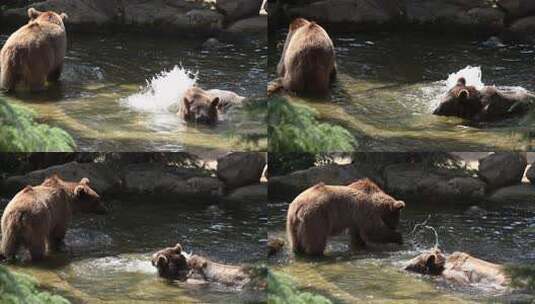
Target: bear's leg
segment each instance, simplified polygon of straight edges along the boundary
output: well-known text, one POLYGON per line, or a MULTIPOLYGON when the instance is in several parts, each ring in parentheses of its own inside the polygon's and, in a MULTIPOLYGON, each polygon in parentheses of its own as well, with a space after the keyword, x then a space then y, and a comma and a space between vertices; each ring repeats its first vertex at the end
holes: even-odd
POLYGON ((66 232, 66 228, 63 226, 58 226, 54 228, 48 239, 48 244, 50 249, 56 251, 61 251, 64 249, 65 245, 64 240, 66 232))
POLYGON ((366 247, 366 244, 360 235, 360 231, 358 227, 352 227, 350 231, 351 241, 351 247, 353 250, 358 249, 360 249, 366 247))
POLYGON ((309 219, 302 224, 298 233, 300 236, 300 244, 305 254, 313 256, 322 256, 326 246, 328 234, 329 232, 325 229, 329 226, 325 224, 323 220, 318 220, 314 219, 309 219))
POLYGON ((29 241, 27 245, 28 248, 30 252, 31 258, 33 262, 42 260, 44 256, 46 248, 46 242, 45 237, 38 235, 34 235, 29 241))
POLYGON ((58 82, 62 72, 63 66, 60 66, 54 70, 47 76, 47 80, 50 82, 58 82))
POLYGON ((31 92, 39 92, 44 90, 45 88, 46 76, 33 75, 28 80, 28 84, 31 92))
POLYGON ((19 80, 19 78, 16 69, 14 69, 8 65, 4 65, 0 71, 0 88, 10 92, 14 91, 15 88, 19 80))

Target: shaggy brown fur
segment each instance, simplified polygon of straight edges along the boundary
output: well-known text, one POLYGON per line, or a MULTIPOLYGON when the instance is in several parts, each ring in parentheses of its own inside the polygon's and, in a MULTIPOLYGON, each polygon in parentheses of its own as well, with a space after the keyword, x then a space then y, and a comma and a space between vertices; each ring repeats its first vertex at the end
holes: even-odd
POLYGON ((186 91, 183 98, 182 104, 177 115, 183 119, 184 121, 202 123, 212 125, 218 121, 218 105, 220 101, 219 97, 213 97, 204 90, 198 87, 194 86, 186 91))
POLYGON ((14 90, 18 83, 22 83, 26 85, 33 91, 38 91, 43 89, 46 81, 55 81, 59 80, 63 67, 64 58, 67 46, 67 40, 65 28, 63 22, 67 17, 65 13, 59 14, 50 11, 46 12, 40 12, 30 7, 28 14, 30 21, 10 36, 0 52, 0 88, 10 91, 14 90))
POLYGON ((368 179, 364 179, 347 186, 330 186, 320 183, 306 190, 296 197, 289 207, 287 215, 287 232, 291 248, 297 253, 301 253, 309 255, 322 255, 326 246, 328 237, 339 234, 349 228, 353 246, 360 247, 370 243, 402 243, 402 235, 395 230, 399 222, 400 211, 405 206, 404 202, 396 200, 382 191, 378 186, 368 179))
POLYGON ((439 106, 434 110, 433 114, 443 116, 454 116, 478 122, 495 121, 523 114, 530 110, 531 104, 530 100, 535 100, 535 96, 529 93, 525 92, 508 93, 500 91, 495 87, 491 86, 486 86, 479 90, 472 86, 466 86, 466 81, 463 77, 459 78, 455 87, 451 88, 449 92, 443 97, 439 106))
POLYGON ((15 195, 13 199, 9 202, 2 216, 1 223, 2 233, 1 252, 6 258, 13 259, 21 245, 29 249, 32 261, 41 260, 45 254, 46 244, 52 250, 58 248, 62 243, 73 213, 78 212, 104 214, 106 209, 101 205, 99 196, 90 186, 89 179, 84 178, 79 182, 69 182, 62 180, 58 175, 47 178, 40 186, 28 186, 15 195))
POLYGON ((450 282, 461 285, 484 284, 490 284, 496 288, 504 288, 511 282, 505 273, 503 266, 485 261, 474 257, 464 252, 455 252, 447 257, 437 247, 421 254, 410 260, 404 270, 406 270, 423 274, 440 275, 450 282))
POLYGON ((183 252, 181 244, 176 244, 175 247, 166 248, 155 253, 152 258, 152 265, 156 267, 160 276, 169 279, 185 280, 190 279, 196 279, 211 282, 215 282, 230 286, 242 288, 252 280, 247 267, 228 265, 216 263, 198 255, 189 255, 183 252))
POLYGON ((336 73, 335 52, 333 43, 326 31, 319 25, 301 18, 297 18, 291 23, 277 71, 279 78, 268 86, 268 96, 280 90, 284 90, 301 95, 323 96, 328 94, 330 83, 334 80, 336 73))

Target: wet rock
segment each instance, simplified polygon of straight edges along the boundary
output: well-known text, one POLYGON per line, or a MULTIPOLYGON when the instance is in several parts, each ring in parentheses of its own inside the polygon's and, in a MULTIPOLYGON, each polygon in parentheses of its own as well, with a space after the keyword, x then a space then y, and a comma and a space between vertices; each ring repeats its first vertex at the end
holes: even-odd
POLYGON ((225 16, 225 21, 229 22, 257 15, 259 14, 262 4, 262 0, 217 0, 215 4, 217 10, 225 16))
POLYGON ((399 17, 401 14, 401 8, 398 2, 393 0, 377 0, 373 1, 359 0, 324 0, 312 2, 310 0, 308 4, 288 8, 288 15, 293 16, 300 16, 317 21, 321 23, 331 23, 346 24, 350 23, 357 24, 373 23, 378 24, 384 23, 399 17))
POLYGON ((113 189, 120 188, 122 183, 121 180, 120 175, 116 173, 114 169, 109 166, 109 164, 93 163, 86 163, 70 162, 65 164, 51 167, 45 169, 34 171, 22 176, 13 176, 6 179, 3 183, 2 188, 6 190, 10 193, 15 193, 19 191, 27 185, 36 185, 40 184, 48 177, 56 173, 66 180, 71 181, 78 181, 85 177, 89 178, 91 183, 92 188, 100 194, 107 192, 113 189))
POLYGON ((529 15, 535 13, 535 1, 531 0, 498 0, 496 4, 506 12, 508 16, 513 17, 521 17, 529 15))
POLYGON ((482 180, 486 182, 488 186, 488 190, 493 190, 502 187, 521 183, 522 178, 527 165, 527 161, 525 153, 505 152, 496 152, 498 153, 491 154, 479 160, 479 175, 482 180))
POLYGON ((269 194, 270 198, 274 197, 287 198, 295 196, 306 189, 318 183, 323 182, 330 185, 346 185, 359 179, 368 177, 377 183, 382 186, 383 182, 376 170, 370 167, 364 165, 346 164, 348 165, 330 164, 325 166, 313 167, 303 170, 296 171, 284 176, 274 176, 269 179, 269 194))
POLYGON ((533 164, 532 163, 526 173, 526 178, 531 182, 529 183, 535 184, 535 165, 533 164))
POLYGON ((259 183, 263 171, 266 164, 266 157, 265 153, 257 152, 234 152, 226 154, 226 155, 217 159, 217 177, 226 184, 227 189, 232 189, 243 186, 259 183))
POLYGON ((407 2, 406 7, 406 14, 409 22, 422 23, 439 23, 456 24, 463 19, 468 20, 467 11, 479 7, 483 2, 479 0, 457 1, 453 0, 412 0, 407 2))
POLYGON ((508 30, 512 34, 516 37, 524 37, 531 38, 534 42, 535 40, 535 16, 531 16, 529 17, 525 17, 517 20, 512 23, 508 30))
POLYGON ((257 203, 267 202, 268 196, 268 190, 267 183, 260 183, 257 184, 241 187, 234 190, 225 197, 226 199, 234 201, 253 202, 259 202, 257 203))
POLYGON ((484 216, 488 214, 488 212, 482 208, 477 206, 471 206, 463 213, 466 215, 472 217, 480 217, 484 216))
POLYGON ((183 196, 196 197, 219 197, 222 195, 223 183, 216 178, 209 176, 202 176, 203 174, 200 170, 196 169, 172 167, 163 165, 151 164, 136 164, 134 165, 129 165, 124 168, 124 183, 123 187, 125 192, 154 195, 170 196, 185 197, 183 196))
POLYGON ((466 25, 473 26, 478 28, 482 28, 486 30, 491 30, 497 32, 503 30, 504 26, 504 22, 505 14, 500 10, 496 8, 489 7, 477 8, 473 8, 466 12, 468 17, 466 25))
POLYGON ((227 45, 219 41, 215 38, 208 38, 202 45, 202 49, 209 50, 215 50, 224 48, 227 45))
POLYGON ((478 179, 456 170, 451 170, 444 168, 429 168, 422 165, 406 164, 388 166, 384 172, 386 186, 385 187, 386 191, 391 194, 403 199, 412 199, 428 203, 443 202, 448 202, 464 204, 483 199, 485 194, 485 183, 478 179))
POLYGON ((501 48, 506 46, 501 40, 501 39, 495 36, 491 36, 490 38, 485 41, 481 43, 482 46, 488 48, 501 48))
POLYGON ((267 16, 256 16, 249 18, 240 20, 230 25, 225 31, 226 34, 239 34, 243 33, 258 34, 266 34, 267 28, 267 16))
POLYGON ((494 202, 501 203, 531 203, 535 202, 535 186, 530 184, 524 184, 520 185, 516 185, 502 188, 496 191, 490 196, 490 200, 494 202))

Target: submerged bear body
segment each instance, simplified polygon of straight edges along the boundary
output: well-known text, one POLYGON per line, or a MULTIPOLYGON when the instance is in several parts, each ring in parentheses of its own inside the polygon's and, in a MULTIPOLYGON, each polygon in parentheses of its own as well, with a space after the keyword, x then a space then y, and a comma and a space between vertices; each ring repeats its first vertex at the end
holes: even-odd
POLYGON ((46 81, 55 81, 59 80, 63 67, 64 59, 67 47, 67 39, 63 20, 68 17, 64 14, 59 14, 52 12, 40 12, 30 7, 28 14, 30 21, 10 36, 0 51, 0 87, 8 91, 13 91, 19 83, 25 85, 32 91, 38 91, 44 89, 46 81))
POLYGON ((400 210, 405 206, 404 202, 396 200, 382 191, 377 185, 367 179, 362 179, 348 186, 331 186, 321 183, 306 190, 296 197, 289 207, 287 217, 287 232, 290 245, 294 252, 310 255, 323 255, 328 237, 339 234, 349 228, 353 246, 361 247, 371 243, 402 243, 402 235, 396 231, 399 221, 400 210))

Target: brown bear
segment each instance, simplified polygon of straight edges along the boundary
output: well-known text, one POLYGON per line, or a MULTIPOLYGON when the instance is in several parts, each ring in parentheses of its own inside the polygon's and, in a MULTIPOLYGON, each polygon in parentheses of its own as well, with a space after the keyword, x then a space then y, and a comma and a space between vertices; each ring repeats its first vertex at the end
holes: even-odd
POLYGON ((464 286, 481 284, 499 289, 506 288, 510 281, 504 270, 503 266, 485 261, 474 257, 464 252, 456 252, 446 257, 439 248, 434 248, 421 254, 410 260, 404 269, 410 271, 422 274, 441 276, 450 282, 464 286))
POLYGON ((336 75, 335 52, 333 42, 325 30, 315 22, 311 22, 302 18, 297 18, 289 25, 289 30, 277 69, 278 78, 268 86, 268 96, 280 90, 283 90, 301 95, 320 96, 324 96, 328 94, 330 85, 336 75))
POLYGON ((91 188, 89 179, 84 178, 77 182, 70 182, 62 180, 57 174, 45 180, 40 186, 27 186, 13 197, 4 211, 1 221, 2 236, 1 247, 1 252, 5 258, 13 259, 21 245, 29 249, 32 261, 42 260, 47 245, 50 250, 58 249, 63 243, 67 228, 71 220, 72 214, 78 212, 102 214, 106 212, 100 201, 99 195, 91 188))
POLYGON ((240 104, 245 98, 231 91, 214 89, 210 90, 204 90, 196 86, 193 86, 186 91, 182 100, 182 104, 179 108, 177 115, 187 122, 203 123, 209 125, 214 125, 225 112, 227 110, 232 106, 240 104))
POLYGON ((67 40, 65 28, 63 21, 67 19, 67 15, 64 13, 58 14, 52 11, 40 12, 33 8, 28 8, 28 14, 30 21, 10 36, 0 52, 0 88, 12 92, 19 83, 27 85, 31 91, 38 91, 44 89, 44 85, 47 80, 53 82, 58 81, 62 72, 65 54, 67 47, 67 40))
POLYGON ((248 284, 253 278, 254 274, 250 271, 249 267, 228 265, 217 263, 200 256, 188 254, 182 251, 182 246, 178 243, 173 247, 165 248, 152 255, 152 265, 158 269, 158 274, 162 277, 168 279, 186 281, 189 279, 198 280, 209 282, 214 282, 233 287, 241 288, 248 284))
POLYGON ((399 221, 400 212, 405 206, 404 202, 395 199, 384 192, 374 183, 368 179, 362 179, 348 186, 332 186, 320 183, 306 190, 297 196, 290 205, 287 214, 287 232, 290 245, 294 252, 302 254, 318 256, 323 254, 329 236, 333 236, 341 233, 348 228, 350 232, 353 246, 361 247, 371 243, 402 243, 402 235, 396 231, 399 221))
POLYGON ((531 107, 530 99, 535 100, 535 96, 526 92, 520 92, 510 93, 499 91, 495 86, 486 86, 479 90, 472 86, 467 86, 465 78, 458 78, 457 85, 450 89, 442 99, 438 107, 434 110, 433 114, 443 116, 454 116, 470 120, 476 122, 488 122, 495 121, 525 114, 531 107))

